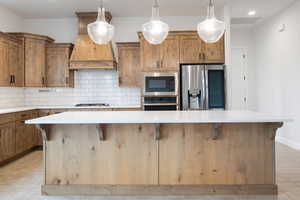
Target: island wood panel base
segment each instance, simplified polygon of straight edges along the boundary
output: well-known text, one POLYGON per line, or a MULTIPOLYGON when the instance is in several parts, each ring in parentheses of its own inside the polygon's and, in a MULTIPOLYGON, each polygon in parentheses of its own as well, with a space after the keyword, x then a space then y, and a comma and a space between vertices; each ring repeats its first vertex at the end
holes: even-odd
POLYGON ((42 188, 42 195, 49 196, 69 196, 73 195, 80 196, 185 196, 208 195, 273 195, 278 195, 278 190, 276 185, 182 185, 178 186, 164 185, 156 186, 150 185, 132 186, 110 185, 101 185, 103 186, 95 185, 43 185, 42 188))
POLYGON ((273 194, 277 193, 275 178, 275 159, 274 138, 277 128, 282 125, 278 123, 232 123, 230 124, 182 124, 159 124, 159 139, 157 136, 157 124, 107 124, 101 128, 104 135, 103 139, 99 138, 99 125, 49 125, 47 132, 48 138, 45 144, 45 184, 42 189, 45 194, 54 195, 56 191, 62 194, 67 193, 74 195, 80 193, 123 195, 127 190, 128 195, 152 194, 163 195, 164 191, 170 195, 175 194, 193 194, 222 194, 226 193, 233 194, 241 192, 253 194, 273 194))

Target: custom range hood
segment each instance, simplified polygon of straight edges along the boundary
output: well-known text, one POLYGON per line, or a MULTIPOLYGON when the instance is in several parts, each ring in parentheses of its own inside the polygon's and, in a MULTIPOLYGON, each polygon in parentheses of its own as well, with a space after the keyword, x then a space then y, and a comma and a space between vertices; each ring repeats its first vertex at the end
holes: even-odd
MULTIPOLYGON (((114 54, 113 47, 111 42, 105 45, 99 45, 94 43, 89 37, 87 30, 87 25, 95 21, 97 17, 97 12, 79 12, 75 14, 78 16, 79 27, 78 36, 76 40, 70 61, 70 69, 78 70, 83 69, 115 69, 117 65, 114 54)), ((111 14, 108 12, 106 12, 105 15, 107 22, 111 23, 110 22, 112 18, 111 14)))

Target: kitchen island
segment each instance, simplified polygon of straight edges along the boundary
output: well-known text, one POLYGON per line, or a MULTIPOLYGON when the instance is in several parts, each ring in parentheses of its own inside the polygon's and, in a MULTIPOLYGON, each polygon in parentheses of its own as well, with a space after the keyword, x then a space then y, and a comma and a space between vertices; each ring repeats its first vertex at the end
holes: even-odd
POLYGON ((157 112, 131 111, 117 112, 106 111, 102 112, 67 112, 27 121, 26 124, 35 124, 41 131, 44 141, 44 182, 42 189, 43 195, 181 195, 217 194, 277 194, 277 190, 275 170, 275 140, 276 131, 288 120, 259 113, 247 111, 174 111, 157 112))

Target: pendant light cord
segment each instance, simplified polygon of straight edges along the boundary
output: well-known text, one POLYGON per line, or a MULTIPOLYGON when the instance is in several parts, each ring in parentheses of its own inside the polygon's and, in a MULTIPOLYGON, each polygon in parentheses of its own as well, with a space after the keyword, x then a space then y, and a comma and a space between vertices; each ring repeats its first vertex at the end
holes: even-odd
POLYGON ((159 7, 158 0, 154 0, 154 2, 153 6, 156 8, 158 8, 159 7))
POLYGON ((153 3, 154 3, 152 9, 152 20, 159 20, 159 7, 158 0, 154 0, 153 3))
POLYGON ((213 1, 211 0, 209 0, 208 13, 207 19, 208 18, 214 18, 215 17, 214 8, 213 1))
POLYGON ((103 0, 100 0, 100 6, 101 10, 104 6, 103 3, 104 5, 103 0))

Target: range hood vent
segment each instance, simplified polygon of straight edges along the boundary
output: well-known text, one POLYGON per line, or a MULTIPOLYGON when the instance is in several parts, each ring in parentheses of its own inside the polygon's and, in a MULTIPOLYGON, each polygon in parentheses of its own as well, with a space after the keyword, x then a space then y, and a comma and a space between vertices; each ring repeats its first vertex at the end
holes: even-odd
MULTIPOLYGON (((87 25, 95 21, 97 17, 97 12, 80 12, 76 14, 78 18, 79 26, 78 24, 79 29, 78 34, 71 57, 70 62, 70 69, 78 70, 83 69, 115 69, 117 65, 114 54, 113 47, 111 42, 106 45, 99 45, 94 43, 89 37, 87 31, 87 25)), ((107 11, 105 14, 107 22, 111 23, 110 22, 112 18, 111 14, 107 11)))

